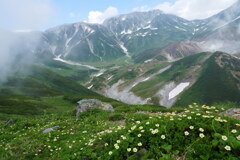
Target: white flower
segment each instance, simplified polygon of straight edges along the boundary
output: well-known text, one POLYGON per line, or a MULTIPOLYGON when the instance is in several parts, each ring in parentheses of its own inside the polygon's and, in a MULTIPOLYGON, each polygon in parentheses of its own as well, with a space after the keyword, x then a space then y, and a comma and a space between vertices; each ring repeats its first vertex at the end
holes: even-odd
POLYGON ((108 151, 110 152, 107 154, 112 155, 112 151, 108 151))
POLYGON ((231 151, 231 147, 227 145, 224 147, 227 151, 231 151))
POLYGON ((120 143, 122 141, 118 140, 117 139, 117 143, 120 143))
POLYGON ((137 148, 133 148, 133 152, 137 152, 138 151, 137 148))
POLYGON ((194 130, 194 126, 193 126, 188 127, 192 130, 193 128, 194 130))
POLYGON ((152 130, 151 133, 154 134, 158 133, 158 129, 154 129, 156 130, 152 130))
POLYGON ((132 129, 130 130, 134 130, 136 127, 137 126, 134 126, 130 128, 132 129))
POLYGON ((161 126, 159 124, 155 124, 156 128, 157 127, 161 126))
POLYGON ((131 150, 131 148, 127 148, 127 151, 130 152, 131 150))
POLYGON ((237 138, 240 142, 240 134, 237 138))
POLYGON ((200 133, 201 132, 204 132, 204 129, 203 128, 199 128, 200 133))
POLYGON ((201 133, 198 135, 202 138, 204 138, 206 136, 202 133, 201 133))
POLYGON ((230 132, 235 133, 237 133, 237 131, 238 130, 234 129, 230 132))
POLYGON ((167 137, 165 135, 161 135, 161 139, 165 139, 167 137))
POLYGON ((141 137, 143 135, 139 134, 138 133, 138 137, 141 137))
POLYGON ((183 133, 187 136, 190 134, 188 133, 190 132, 186 131, 183 133))
POLYGON ((138 146, 142 146, 142 145, 141 141, 139 144, 138 142, 138 146))
POLYGON ((226 136, 222 136, 222 138, 225 142, 228 138, 226 136))
POLYGON ((118 144, 117 146, 116 144, 115 147, 118 151, 119 147, 118 144))
POLYGON ((140 126, 139 129, 142 130, 143 128, 144 127, 140 126))

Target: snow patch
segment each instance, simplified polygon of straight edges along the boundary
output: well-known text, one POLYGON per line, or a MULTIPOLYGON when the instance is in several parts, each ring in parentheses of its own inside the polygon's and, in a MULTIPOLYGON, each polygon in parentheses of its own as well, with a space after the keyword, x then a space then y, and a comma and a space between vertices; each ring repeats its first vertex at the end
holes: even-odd
POLYGON ((181 83, 169 93, 169 100, 173 99, 174 98, 180 94, 180 93, 184 91, 184 89, 190 85, 190 82, 185 82, 187 83, 181 83))
POLYGON ((90 50, 92 54, 94 53, 94 49, 92 41, 88 39, 86 39, 90 50))
POLYGON ((108 80, 108 81, 112 79, 113 75, 112 75, 106 79, 108 80))
POLYGON ((90 89, 94 86, 92 85, 87 88, 90 89))
POLYGON ((149 26, 145 26, 144 28, 141 29, 150 29, 151 27, 151 25, 147 25, 149 26))
POLYGON ((188 31, 186 29, 178 27, 179 26, 175 26, 175 28, 183 31, 188 31))
POLYGON ((102 69, 98 72, 98 73, 93 75, 92 77, 98 77, 102 75, 103 75, 106 70, 102 69))
POLYGON ((118 42, 119 45, 123 51, 126 55, 127 57, 131 57, 130 56, 128 52, 128 49, 125 47, 123 42, 118 42))
POLYGON ((74 62, 69 60, 65 60, 61 58, 61 55, 59 55, 53 59, 57 61, 58 61, 71 65, 84 67, 94 70, 101 70, 93 66, 81 64, 81 63, 74 62))
POLYGON ((144 62, 144 63, 148 63, 152 61, 153 61, 153 59, 149 59, 145 61, 144 62))
POLYGON ((132 34, 133 31, 131 30, 127 30, 127 32, 124 30, 120 33, 124 35, 127 34, 132 34))

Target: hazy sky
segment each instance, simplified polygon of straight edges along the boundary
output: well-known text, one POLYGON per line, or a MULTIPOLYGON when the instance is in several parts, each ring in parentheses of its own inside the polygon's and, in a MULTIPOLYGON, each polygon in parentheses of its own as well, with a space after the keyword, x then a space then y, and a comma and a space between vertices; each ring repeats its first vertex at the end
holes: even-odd
POLYGON ((145 11, 153 9, 158 9, 162 10, 167 13, 171 13, 187 19, 201 19, 206 18, 217 13, 233 4, 236 0, 0 0, 0 28, 4 29, 13 30, 42 30, 62 24, 75 22, 84 21, 92 23, 101 23, 107 18, 121 14, 128 13, 134 11, 145 11))

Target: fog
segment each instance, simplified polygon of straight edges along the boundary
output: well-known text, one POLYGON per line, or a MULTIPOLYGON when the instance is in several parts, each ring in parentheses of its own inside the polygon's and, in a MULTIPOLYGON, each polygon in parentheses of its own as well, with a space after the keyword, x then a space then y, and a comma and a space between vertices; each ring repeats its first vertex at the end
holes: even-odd
POLYGON ((0 80, 0 84, 5 81, 8 77, 10 75, 15 72, 20 71, 26 71, 28 65, 30 65, 35 62, 36 49, 40 40, 41 36, 41 34, 37 32, 21 33, 12 32, 8 31, 0 30, 0 80))
POLYGON ((231 7, 227 10, 223 12, 220 13, 220 15, 212 17, 213 18, 208 19, 208 25, 212 27, 213 28, 213 32, 209 35, 205 37, 203 42, 204 50, 213 51, 220 51, 232 54, 235 54, 240 53, 240 27, 239 22, 240 18, 239 14, 240 2, 238 2, 231 7))
POLYGON ((35 50, 41 37, 41 33, 32 30, 40 30, 54 18, 55 10, 53 5, 50 0, 4 0, 0 0, 0 54, 0 83, 4 82, 11 73, 21 70, 28 65, 33 63, 35 59, 34 58, 35 50))

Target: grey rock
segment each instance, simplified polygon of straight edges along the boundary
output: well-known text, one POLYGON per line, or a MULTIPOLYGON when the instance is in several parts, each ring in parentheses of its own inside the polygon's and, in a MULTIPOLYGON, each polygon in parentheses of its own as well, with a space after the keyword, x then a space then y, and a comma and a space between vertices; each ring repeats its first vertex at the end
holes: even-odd
POLYGON ((105 102, 99 101, 101 100, 91 99, 84 99, 78 102, 78 104, 79 104, 77 108, 75 109, 77 110, 76 114, 76 118, 78 118, 81 113, 85 112, 90 109, 98 108, 106 111, 113 112, 114 112, 114 110, 111 104, 105 102))
POLYGON ((237 119, 240 119, 240 108, 231 108, 233 109, 229 109, 221 113, 223 114, 223 115, 237 119))
MULTIPOLYGON (((147 150, 144 148, 138 151, 138 152, 133 155, 135 159, 140 160, 142 160, 145 156, 147 154, 147 150)), ((127 158, 127 160, 128 160, 128 159, 127 158)))
POLYGON ((54 126, 56 127, 49 128, 44 130, 42 133, 49 133, 53 131, 57 130, 61 127, 59 126, 54 126))
POLYGON ((5 124, 9 126, 14 124, 16 123, 12 120, 10 120, 5 124))

